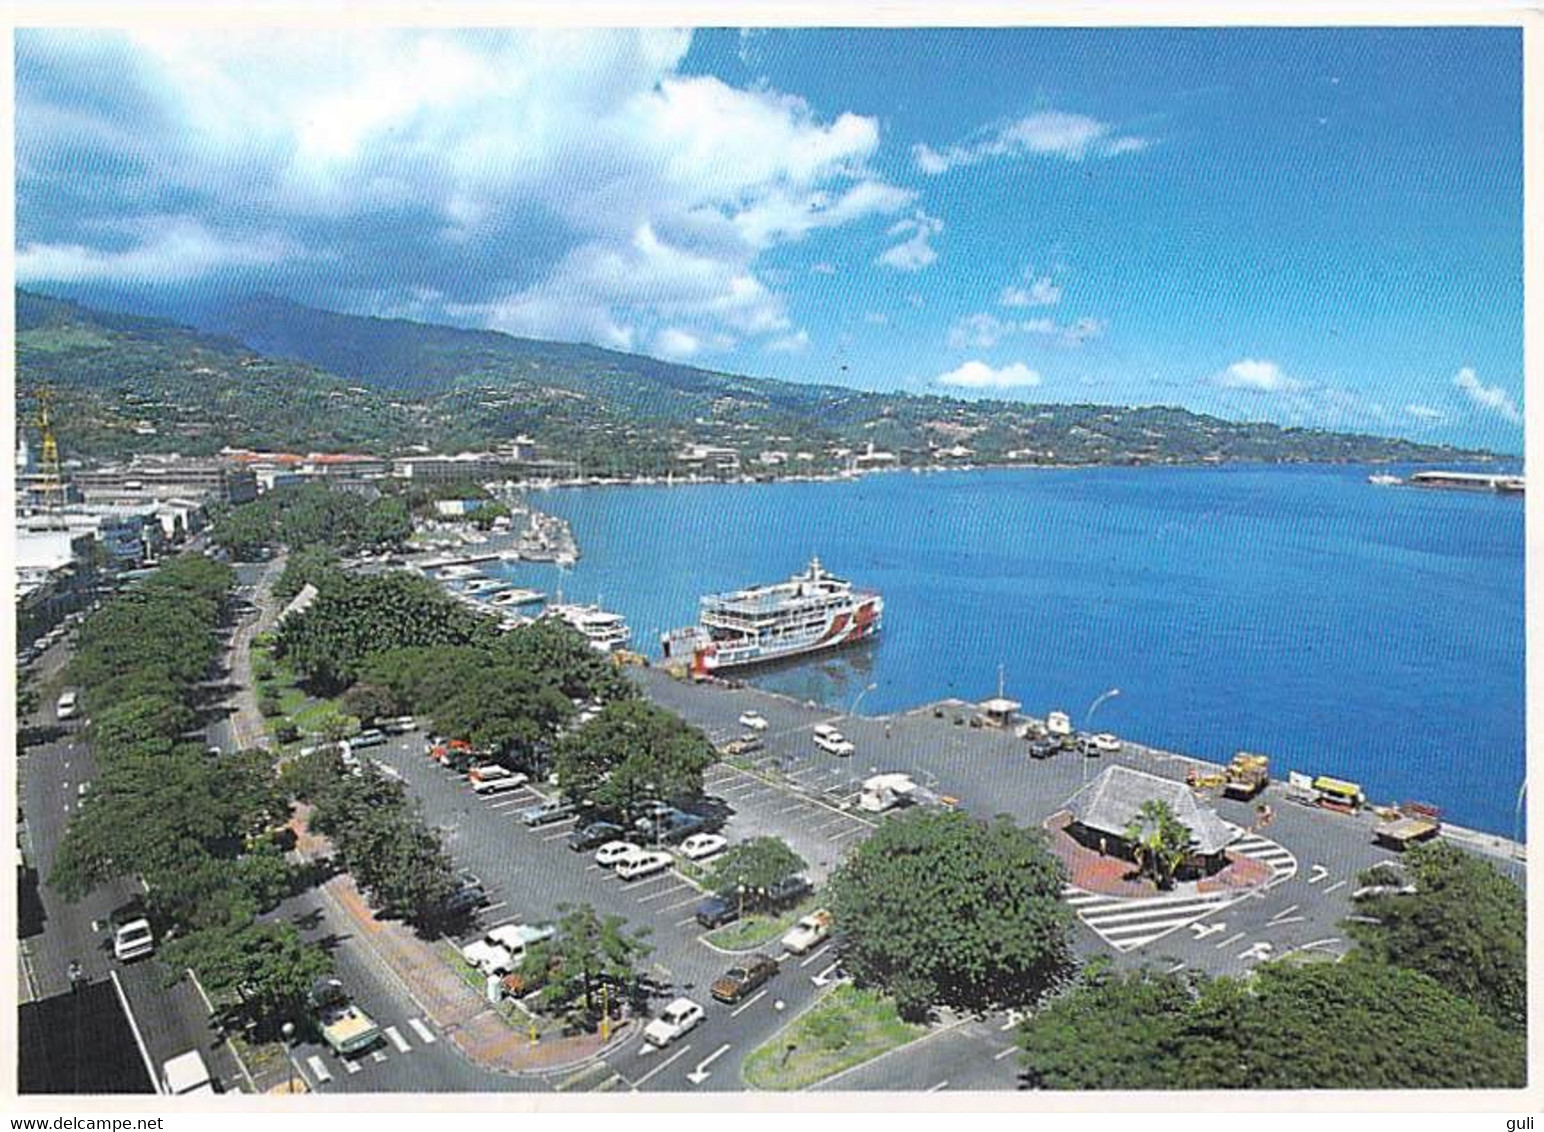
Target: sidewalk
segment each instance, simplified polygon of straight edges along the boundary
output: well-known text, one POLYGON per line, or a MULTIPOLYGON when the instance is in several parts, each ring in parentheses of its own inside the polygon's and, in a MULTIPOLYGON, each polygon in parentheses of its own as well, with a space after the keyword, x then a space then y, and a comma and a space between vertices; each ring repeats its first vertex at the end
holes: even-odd
POLYGON ((237 689, 234 696, 235 712, 231 720, 231 731, 237 750, 271 747, 272 741, 258 707, 255 683, 252 673, 250 646, 254 637, 270 628, 278 615, 278 607, 272 596, 272 588, 285 567, 287 555, 281 553, 266 564, 256 586, 255 600, 259 613, 255 619, 243 622, 234 632, 231 645, 230 681, 237 689))

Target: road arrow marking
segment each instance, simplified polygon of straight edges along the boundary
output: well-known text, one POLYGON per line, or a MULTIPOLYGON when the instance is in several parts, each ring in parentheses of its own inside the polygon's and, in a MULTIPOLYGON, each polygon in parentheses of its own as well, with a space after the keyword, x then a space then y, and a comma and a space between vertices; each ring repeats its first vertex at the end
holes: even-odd
POLYGON ((636 1092, 642 1084, 687 1054, 692 1047, 688 1044, 657 1066, 639 1078, 633 1083, 632 1090, 636 1092))
POLYGON ((1325 879, 1329 874, 1329 870, 1321 864, 1313 864, 1311 871, 1312 875, 1308 878, 1307 883, 1314 885, 1325 879))
POLYGON ((687 1078, 693 1085, 699 1085, 711 1075, 707 1070, 709 1066, 731 1048, 731 1044, 725 1043, 714 1052, 697 1065, 695 1070, 687 1074, 687 1078))
POLYGON ((1227 928, 1225 923, 1208 924, 1192 923, 1189 928, 1195 933, 1195 937, 1198 941, 1212 935, 1223 931, 1227 928))
POLYGON ((840 962, 832 964, 816 975, 811 977, 811 981, 815 986, 820 987, 827 985, 832 980, 831 976, 840 968, 840 962))

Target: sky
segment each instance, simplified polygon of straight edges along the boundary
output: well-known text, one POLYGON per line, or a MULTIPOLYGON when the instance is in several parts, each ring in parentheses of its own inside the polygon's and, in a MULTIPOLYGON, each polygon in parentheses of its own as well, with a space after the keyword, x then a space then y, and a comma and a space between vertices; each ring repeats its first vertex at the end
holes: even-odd
POLYGON ((903 29, 148 31, 21 30, 16 34, 17 278, 22 287, 164 311, 261 289, 324 307, 594 343, 732 372, 877 389, 1056 402, 1175 404, 1228 417, 1377 432, 1521 452, 1523 401, 1521 38, 1518 29, 903 29))

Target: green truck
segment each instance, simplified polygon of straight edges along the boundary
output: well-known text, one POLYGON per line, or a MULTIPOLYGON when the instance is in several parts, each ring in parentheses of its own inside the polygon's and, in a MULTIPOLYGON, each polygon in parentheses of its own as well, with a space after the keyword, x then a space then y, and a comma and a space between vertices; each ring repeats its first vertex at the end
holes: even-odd
POLYGON ((340 1056, 354 1055, 369 1049, 382 1040, 382 1032, 372 1018, 350 1000, 340 981, 335 978, 321 978, 314 983, 309 997, 311 1012, 325 1044, 340 1056))

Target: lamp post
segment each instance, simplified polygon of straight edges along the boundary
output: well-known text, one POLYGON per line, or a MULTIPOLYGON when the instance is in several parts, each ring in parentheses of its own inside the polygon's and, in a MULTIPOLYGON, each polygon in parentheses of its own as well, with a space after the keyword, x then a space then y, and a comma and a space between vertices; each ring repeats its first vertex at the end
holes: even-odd
POLYGON ((1514 812, 1513 847, 1511 855, 1513 861, 1517 861, 1517 853, 1521 838, 1521 822, 1527 786, 1526 777, 1519 786, 1514 812))
POLYGON ((856 715, 857 709, 862 700, 867 693, 877 688, 877 683, 870 683, 858 692, 848 713, 848 718, 856 715))
POLYGON ((288 1094, 293 1095, 295 1091, 294 1086, 296 1080, 299 1075, 298 1068, 294 1060, 292 1045, 296 1030, 295 1024, 291 1021, 285 1021, 281 1028, 281 1032, 288 1062, 291 1070, 291 1074, 288 1084, 288 1094))
MULTIPOLYGON (((1103 703, 1110 699, 1120 695, 1120 688, 1112 687, 1094 699, 1085 712, 1083 730, 1088 732, 1094 713, 1103 703)), ((1087 765, 1088 759, 1085 754, 1080 760, 1082 764, 1082 781, 1086 784, 1087 765)))

